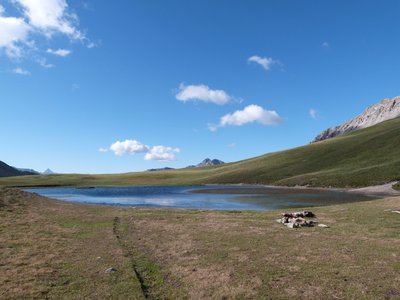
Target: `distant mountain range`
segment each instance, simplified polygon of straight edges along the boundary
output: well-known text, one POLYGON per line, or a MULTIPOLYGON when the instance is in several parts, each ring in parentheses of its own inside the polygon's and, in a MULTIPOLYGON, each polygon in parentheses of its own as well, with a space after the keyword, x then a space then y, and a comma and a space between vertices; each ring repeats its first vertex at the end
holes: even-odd
MULTIPOLYGON (((224 164, 224 162, 218 159, 214 159, 206 158, 201 162, 196 165, 192 165, 185 167, 188 168, 195 168, 200 167, 213 166, 220 165, 224 164)), ((169 167, 165 167, 163 168, 159 168, 149 169, 146 171, 152 172, 157 171, 174 170, 174 168, 169 167)))
POLYGON ((166 167, 162 168, 156 168, 148 169, 147 171, 151 172, 160 171, 170 170, 174 170, 174 168, 169 167, 166 167))
POLYGON ((329 128, 320 133, 313 141, 314 142, 320 141, 345 134, 356 130, 369 127, 390 119, 400 117, 400 96, 385 99, 378 103, 369 107, 361 114, 345 122, 338 126, 329 128))
POLYGON ((25 169, 18 169, 7 164, 1 161, 0 162, 0 177, 23 176, 21 175, 33 175, 38 174, 33 171, 35 170, 25 169))
POLYGON ((34 174, 41 174, 41 173, 33 169, 23 168, 15 168, 18 170, 22 172, 26 172, 34 174))
POLYGON ((49 169, 47 169, 42 173, 39 172, 33 169, 25 168, 17 168, 9 165, 1 161, 0 162, 0 177, 22 176, 25 175, 38 175, 42 174, 46 175, 51 174, 55 174, 54 172, 49 169))

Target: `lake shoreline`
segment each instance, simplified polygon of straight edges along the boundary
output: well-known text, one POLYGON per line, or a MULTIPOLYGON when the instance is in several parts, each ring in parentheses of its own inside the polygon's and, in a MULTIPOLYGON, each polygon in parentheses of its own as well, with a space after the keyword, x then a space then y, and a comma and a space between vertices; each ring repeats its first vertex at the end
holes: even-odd
MULTIPOLYGON (((245 187, 257 189, 258 188, 284 189, 303 190, 326 191, 335 191, 346 192, 375 195, 377 194, 391 196, 395 196, 400 195, 400 191, 393 189, 392 186, 397 183, 397 180, 386 184, 379 185, 360 187, 331 187, 309 186, 302 186, 298 185, 294 186, 274 185, 255 184, 243 183, 208 184, 200 184, 197 186, 212 187, 245 187)), ((182 186, 189 187, 194 185, 157 185, 159 184, 151 185, 127 185, 94 185, 88 186, 66 185, 56 185, 14 186, 5 186, 0 188, 15 189, 29 189, 52 188, 65 188, 88 189, 103 187, 111 188, 126 187, 149 187, 153 186, 158 187, 163 187, 182 186)))
POLYGON ((331 187, 325 187, 303 186, 286 186, 254 184, 238 183, 240 184, 206 184, 203 186, 211 186, 220 187, 224 186, 233 187, 247 187, 256 189, 259 188, 284 189, 300 190, 329 191, 335 191, 344 192, 355 193, 374 196, 378 195, 385 196, 400 196, 400 192, 392 188, 393 185, 397 183, 397 181, 386 183, 386 184, 354 188, 354 187, 349 188, 331 187))
POLYGON ((165 208, 172 208, 202 210, 271 210, 321 206, 366 201, 382 198, 382 195, 372 195, 335 190, 323 189, 297 189, 282 187, 272 187, 243 185, 239 186, 225 185, 213 186, 138 186, 104 187, 89 188, 73 187, 44 188, 24 189, 24 191, 37 193, 43 196, 69 202, 85 203, 126 207, 165 208))

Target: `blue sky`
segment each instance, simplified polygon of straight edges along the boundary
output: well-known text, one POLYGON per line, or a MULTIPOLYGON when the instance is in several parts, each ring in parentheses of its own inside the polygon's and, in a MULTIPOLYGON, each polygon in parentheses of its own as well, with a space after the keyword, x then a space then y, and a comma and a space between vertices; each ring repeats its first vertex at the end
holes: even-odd
POLYGON ((233 161, 307 144, 323 129, 340 123, 362 112, 366 107, 386 98, 399 95, 400 47, 398 18, 400 1, 150 1, 121 0, 111 5, 109 1, 21 0, 0 0, 0 102, 1 106, 0 133, 1 139, 0 160, 18 167, 32 168, 42 171, 48 167, 58 172, 73 173, 111 173, 135 171, 167 166, 182 167, 197 163, 207 157, 233 161))

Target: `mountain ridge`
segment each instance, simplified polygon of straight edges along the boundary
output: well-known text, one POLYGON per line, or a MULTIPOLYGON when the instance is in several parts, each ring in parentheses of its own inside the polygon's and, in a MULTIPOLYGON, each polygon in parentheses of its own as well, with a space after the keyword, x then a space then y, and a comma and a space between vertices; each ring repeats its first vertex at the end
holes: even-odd
POLYGON ((400 117, 400 95, 392 98, 387 98, 375 104, 368 107, 364 112, 349 120, 337 126, 329 128, 323 131, 318 135, 315 138, 312 142, 313 143, 331 138, 355 131, 364 128, 370 127, 385 121, 399 117, 400 117))
POLYGON ((14 176, 33 175, 37 175, 37 173, 29 171, 24 169, 20 170, 7 164, 2 161, 0 161, 0 177, 10 177, 14 176))

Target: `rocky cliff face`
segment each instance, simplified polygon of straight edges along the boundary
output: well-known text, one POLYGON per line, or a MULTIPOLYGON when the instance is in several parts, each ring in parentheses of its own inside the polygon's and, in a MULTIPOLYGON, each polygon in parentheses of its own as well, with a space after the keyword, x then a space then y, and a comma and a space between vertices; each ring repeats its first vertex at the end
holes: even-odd
POLYGON ((390 99, 385 99, 378 103, 367 108, 363 113, 352 119, 338 126, 329 128, 319 134, 312 142, 317 142, 347 133, 360 129, 372 126, 381 122, 391 119, 395 118, 400 117, 400 96, 390 99))

